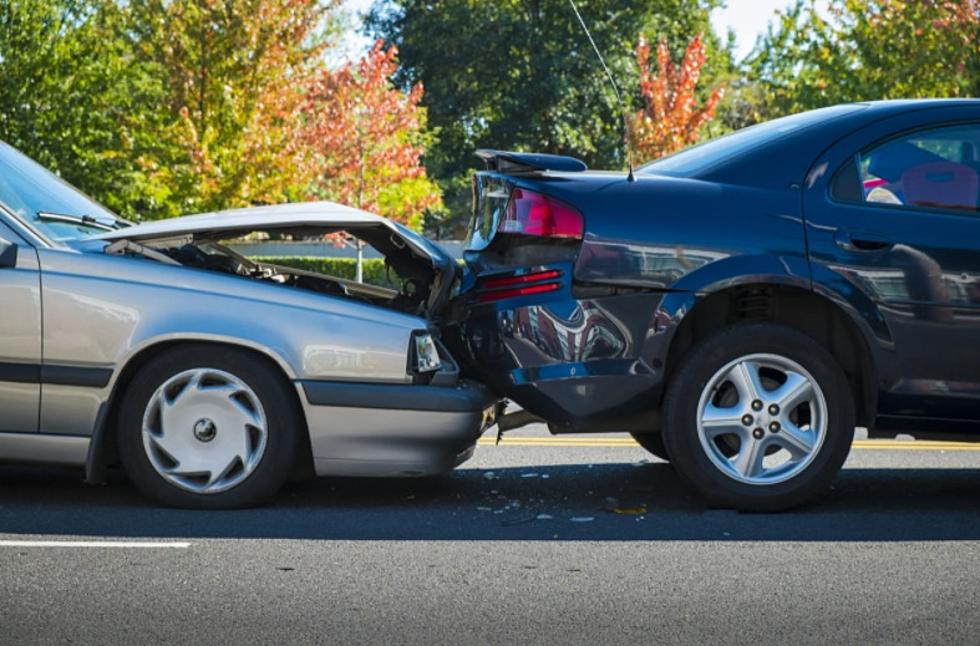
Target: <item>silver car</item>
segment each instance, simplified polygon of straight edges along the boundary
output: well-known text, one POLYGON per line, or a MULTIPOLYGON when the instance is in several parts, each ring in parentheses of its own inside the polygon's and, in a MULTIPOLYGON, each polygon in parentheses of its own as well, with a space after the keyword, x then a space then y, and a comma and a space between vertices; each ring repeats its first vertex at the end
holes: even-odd
POLYGON ((101 481, 107 466, 120 461, 133 482, 147 495, 169 505, 203 508, 240 507, 270 499, 290 475, 421 476, 449 470, 470 456, 480 434, 490 422, 497 402, 483 386, 460 380, 457 366, 440 342, 431 318, 446 305, 457 278, 457 264, 437 247, 406 228, 378 216, 328 202, 263 207, 129 225, 10 146, 0 143, 0 461, 84 466, 88 483, 101 481), (256 232, 306 237, 345 232, 379 251, 402 289, 389 289, 250 260, 221 243, 256 232))

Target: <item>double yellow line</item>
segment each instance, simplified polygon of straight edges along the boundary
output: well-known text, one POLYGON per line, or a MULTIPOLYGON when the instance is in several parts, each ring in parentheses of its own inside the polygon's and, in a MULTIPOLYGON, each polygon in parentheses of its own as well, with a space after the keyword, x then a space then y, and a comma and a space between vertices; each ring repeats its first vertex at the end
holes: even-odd
MULTIPOLYGON (((564 447, 621 448, 638 448, 636 442, 630 438, 614 437, 606 438, 563 436, 553 437, 503 437, 500 443, 503 446, 564 447)), ((980 443, 924 440, 854 440, 852 448, 862 450, 881 450, 951 452, 980 451, 980 443)), ((484 437, 477 442, 481 446, 495 446, 495 438, 484 437)))

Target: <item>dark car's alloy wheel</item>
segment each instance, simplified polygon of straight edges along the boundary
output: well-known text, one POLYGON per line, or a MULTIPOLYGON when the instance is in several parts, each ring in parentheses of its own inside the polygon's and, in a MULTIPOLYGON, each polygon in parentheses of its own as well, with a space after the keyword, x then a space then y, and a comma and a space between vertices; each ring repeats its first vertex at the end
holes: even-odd
POLYGON ((798 505, 824 490, 845 460, 854 431, 853 403, 846 377, 831 355, 812 339, 794 330, 771 324, 744 324, 731 327, 695 346, 672 378, 665 403, 665 440, 668 451, 680 473, 692 482, 714 504, 750 510, 776 510, 798 505))
POLYGON ((139 371, 126 391, 119 422, 119 442, 122 461, 132 480, 148 495, 169 505, 200 508, 226 508, 253 505, 272 496, 281 487, 291 469, 296 452, 298 420, 284 380, 270 366, 239 350, 209 346, 187 346, 163 354, 139 371))

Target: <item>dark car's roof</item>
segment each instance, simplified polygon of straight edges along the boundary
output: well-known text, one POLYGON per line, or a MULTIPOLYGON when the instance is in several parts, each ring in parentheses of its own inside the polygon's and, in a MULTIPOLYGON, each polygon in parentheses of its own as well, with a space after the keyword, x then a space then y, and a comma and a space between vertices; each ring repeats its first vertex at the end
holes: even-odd
MULTIPOLYGON (((725 155, 725 137, 686 150, 673 157, 665 158, 643 168, 641 172, 653 175, 659 174, 740 183, 746 179, 745 172, 748 167, 759 173, 765 173, 774 185, 784 185, 788 177, 801 178, 817 155, 833 142, 876 121, 919 110, 963 106, 980 106, 980 99, 904 99, 851 103, 793 115, 785 121, 804 121, 804 127, 790 130, 777 136, 759 136, 759 146, 746 146, 730 155, 725 155), (675 160, 695 156, 699 151, 703 154, 704 162, 684 167, 675 160), (685 172, 671 172, 670 166, 679 167, 685 172), (662 172, 658 167, 662 165, 668 169, 662 172)), ((752 128, 736 132, 742 139, 750 140, 752 128)), ((780 120, 766 122, 770 125, 778 124, 780 120)), ((764 135, 768 125, 759 130, 764 135)))

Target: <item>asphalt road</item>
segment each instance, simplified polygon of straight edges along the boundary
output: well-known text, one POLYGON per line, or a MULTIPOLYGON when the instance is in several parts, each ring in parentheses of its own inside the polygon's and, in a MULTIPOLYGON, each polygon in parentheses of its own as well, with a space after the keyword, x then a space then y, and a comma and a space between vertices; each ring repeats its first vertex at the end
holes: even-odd
POLYGON ((220 513, 153 508, 118 475, 106 487, 85 487, 75 471, 0 467, 0 642, 5 644, 62 643, 185 643, 584 644, 627 643, 812 644, 979 643, 980 628, 980 447, 861 442, 829 495, 819 505, 775 516, 712 510, 681 485, 671 468, 618 438, 551 440, 534 430, 502 446, 481 446, 476 457, 451 475, 423 481, 314 481, 290 485, 273 507, 220 513))

